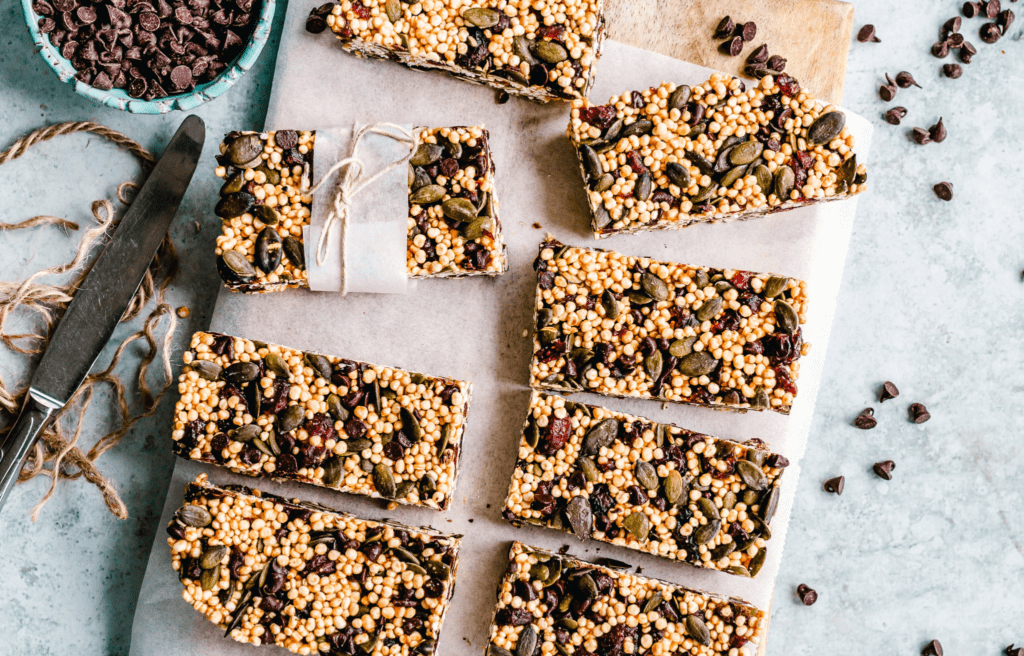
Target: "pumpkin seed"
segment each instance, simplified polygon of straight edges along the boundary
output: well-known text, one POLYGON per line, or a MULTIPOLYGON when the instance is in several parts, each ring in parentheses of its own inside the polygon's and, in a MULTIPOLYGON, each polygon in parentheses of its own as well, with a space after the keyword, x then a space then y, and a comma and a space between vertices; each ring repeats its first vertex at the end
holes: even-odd
POLYGON ((563 628, 568 630, 573 631, 577 630, 579 626, 577 621, 569 617, 565 617, 560 620, 553 625, 557 628, 563 628))
POLYGON ((438 161, 442 157, 443 149, 440 145, 428 143, 420 143, 417 148, 416 152, 412 156, 409 161, 413 166, 419 166, 423 167, 428 166, 438 161))
POLYGON ((749 164, 759 157, 763 150, 763 144, 758 141, 746 141, 733 148, 729 154, 729 162, 734 165, 742 165, 749 164))
POLYGON ((564 61, 568 58, 568 53, 562 45, 554 41, 540 41, 533 44, 533 53, 540 59, 547 63, 554 64, 564 61))
POLYGON ((211 381, 215 381, 219 379, 222 369, 219 365, 209 360, 196 360, 191 363, 191 368, 198 373, 201 378, 211 381))
POLYGON ((487 651, 487 656, 513 656, 511 652, 493 643, 489 643, 487 651))
POLYGON ((398 22, 402 16, 401 4, 399 0, 386 0, 385 5, 385 11, 389 21, 393 24, 398 22))
POLYGON ((745 490, 742 495, 742 502, 749 506, 756 504, 759 496, 757 492, 752 490, 745 490))
POLYGON ((397 491, 397 486, 394 476, 390 467, 382 463, 376 465, 373 469, 373 480, 377 491, 382 497, 390 499, 394 497, 397 491))
POLYGON ((542 563, 537 563, 530 568, 530 579, 538 581, 543 581, 547 579, 549 575, 548 567, 542 563))
POLYGON ((302 423, 305 418, 305 410, 303 406, 296 405, 292 405, 277 415, 277 420, 278 430, 283 433, 289 432, 297 428, 302 423))
POLYGON ((539 436, 540 430, 532 416, 530 418, 524 434, 525 441, 530 448, 536 448, 539 442, 539 436))
POLYGON ((712 561, 718 561, 732 553, 736 550, 736 542, 730 542, 728 543, 723 543, 709 551, 712 561))
POLYGON ((732 168, 722 176, 720 183, 724 188, 732 187, 734 183, 745 175, 749 165, 739 165, 732 168))
POLYGON ((794 309, 786 302, 782 300, 776 300, 774 304, 774 310, 776 325, 784 331, 791 335, 795 334, 799 327, 799 319, 794 309))
POLYGON ((696 316, 699 321, 709 321, 716 317, 722 310, 722 297, 716 295, 709 300, 704 302, 697 311, 696 316))
POLYGON ((558 327, 547 327, 538 331, 538 341, 545 346, 549 345, 557 341, 560 333, 558 327))
POLYGON ((668 109, 678 109, 681 113, 689 101, 691 94, 691 90, 689 86, 685 85, 680 85, 670 94, 668 102, 668 109))
POLYGON ((253 438, 253 445, 262 453, 271 457, 275 456, 274 452, 270 448, 268 444, 259 438, 253 438))
POLYGON ((472 202, 464 198, 450 198, 442 203, 442 211, 444 216, 455 221, 466 222, 471 222, 476 219, 477 211, 472 202))
POLYGON ((641 460, 635 465, 634 475, 643 487, 652 490, 656 489, 659 485, 659 481, 656 469, 652 464, 646 461, 641 460))
POLYGON ((658 380, 661 374, 663 367, 663 357, 660 351, 655 350, 649 356, 644 359, 644 369, 648 376, 654 381, 658 380))
POLYGON ((610 214, 603 204, 598 204, 593 206, 594 226, 596 230, 602 230, 612 223, 612 218, 610 214))
POLYGON ((691 177, 688 169, 676 162, 671 162, 666 165, 666 175, 671 183, 675 185, 684 191, 689 187, 691 181, 691 177))
POLYGON ((744 459, 754 464, 760 468, 765 464, 768 455, 764 450, 753 448, 748 448, 744 456, 744 459))
POLYGON ((615 182, 615 178, 611 173, 607 173, 600 176, 596 181, 593 187, 594 191, 601 193, 611 188, 615 182))
POLYGON ((300 270, 305 270, 305 257, 303 245, 296 237, 289 236, 283 239, 283 247, 284 255, 293 266, 300 270))
POLYGON ((620 311, 618 302, 614 294, 611 290, 605 290, 601 297, 601 304, 607 319, 616 320, 619 316, 620 311))
POLYGON ((422 499, 430 499, 437 492, 436 482, 430 474, 425 474, 419 481, 420 494, 422 499))
POLYGON ((639 512, 634 512, 623 520, 622 525, 637 540, 642 543, 647 541, 651 527, 651 523, 649 518, 645 513, 639 512))
POLYGON ((199 564, 202 569, 207 570, 212 569, 222 563, 229 551, 228 547, 224 545, 214 545, 207 548, 202 554, 200 558, 199 564))
POLYGON ((430 575, 443 581, 447 581, 450 576, 451 568, 440 560, 429 559, 420 563, 430 575))
POLYGON ((259 367, 255 363, 249 362, 238 362, 228 367, 224 372, 224 378, 229 382, 236 384, 243 384, 248 383, 256 379, 259 375, 259 367))
POLYGON ((342 460, 337 456, 331 456, 325 460, 322 466, 324 470, 322 481, 325 486, 332 487, 337 487, 341 479, 344 469, 342 460))
POLYGON ((569 502, 566 507, 565 512, 574 534, 582 541, 590 538, 593 530, 593 514, 590 505, 585 497, 581 496, 575 496, 569 502))
POLYGON ((631 288, 625 292, 630 301, 634 305, 646 305, 652 302, 652 299, 647 294, 640 290, 633 289, 631 288))
POLYGON ((711 354, 703 350, 693 352, 683 357, 680 361, 677 367, 681 373, 691 378, 709 374, 714 370, 718 362, 711 354))
POLYGON ((467 224, 462 228, 461 233, 463 237, 466 241, 474 241, 480 238, 485 230, 490 231, 493 224, 492 220, 488 217, 480 217, 467 224))
POLYGON ((653 299, 657 301, 664 301, 669 299, 669 289, 667 284, 658 276, 648 271, 644 271, 641 277, 641 285, 643 290, 653 299))
POLYGON ((709 499, 705 497, 701 497, 696 503, 698 509, 703 515, 705 517, 710 520, 719 520, 720 516, 719 512, 715 504, 709 499))
POLYGON ((214 211, 217 216, 223 219, 233 219, 239 217, 248 212, 255 206, 255 196, 245 192, 239 192, 222 196, 215 206, 214 211))
POLYGON ((430 184, 417 189, 410 197, 410 203, 417 205, 428 205, 442 200, 446 192, 444 187, 434 184, 430 184))
POLYGON ((692 197, 691 202, 698 204, 702 203, 710 199, 714 195, 719 185, 713 181, 706 186, 699 188, 696 194, 692 197))
POLYGON ((663 483, 664 491, 666 499, 670 504, 675 504, 681 497, 683 493, 683 480, 681 474, 676 470, 670 470, 663 483))
POLYGON ((349 416, 349 412, 343 405, 340 397, 336 394, 330 394, 325 401, 328 411, 335 420, 340 421, 346 421, 349 416))
POLYGON ((693 345, 697 340, 697 336, 692 336, 673 341, 669 347, 669 351, 670 355, 680 358, 685 356, 691 353, 693 345))
POLYGON ((342 442, 345 444, 346 450, 344 455, 360 454, 364 451, 373 447, 373 442, 368 438, 356 438, 342 442))
POLYGON ((763 497, 760 504, 759 513, 761 520, 768 526, 777 510, 780 496, 780 491, 778 485, 773 485, 771 489, 763 497))
POLYGON ((693 533, 693 541, 698 545, 708 544, 716 537, 720 530, 722 523, 718 520, 713 520, 705 524, 698 527, 693 533))
POLYGON ((593 577, 589 574, 585 574, 577 579, 576 584, 577 590, 584 599, 592 599, 596 598, 598 591, 593 577))
POLYGON ((632 136, 636 136, 638 137, 650 134, 653 129, 653 121, 646 119, 639 119, 634 122, 626 126, 622 130, 619 136, 620 139, 632 136))
POLYGON ((250 442, 261 434, 262 430, 257 424, 248 424, 232 430, 227 433, 228 437, 240 442, 250 442))
POLYGON ((526 62, 531 66, 537 63, 537 62, 531 50, 532 42, 524 36, 518 35, 513 38, 513 50, 515 54, 519 56, 521 60, 526 62))
POLYGON ((698 615, 692 614, 687 616, 685 624, 688 635, 700 644, 706 646, 710 645, 711 641, 710 637, 710 633, 703 620, 698 615))
POLYGON ((766 548, 762 547, 758 551, 751 559, 748 566, 748 572, 750 577, 756 577, 765 562, 766 554, 766 548))
POLYGON ((402 426, 409 438, 418 441, 422 439, 423 431, 418 421, 413 413, 403 406, 399 413, 402 426))
POLYGON ((272 428, 268 430, 268 437, 266 441, 267 446, 269 447, 274 456, 281 456, 281 450, 276 437, 276 432, 272 428))
POLYGON ((663 597, 662 592, 658 591, 650 598, 644 606, 642 612, 646 614, 651 612, 659 607, 663 602, 663 597))
POLYGON ((270 353, 264 359, 265 368, 273 372, 277 378, 288 380, 290 373, 289 369, 283 358, 279 355, 275 353, 270 353))
POLYGON ((600 177, 604 172, 601 162, 597 154, 591 147, 585 145, 580 147, 580 155, 588 174, 592 179, 600 177))
POLYGON ((220 582, 221 566, 217 564, 214 568, 203 570, 200 577, 201 588, 205 591, 210 591, 220 582))
POLYGON ((723 508, 730 510, 735 507, 738 500, 736 494, 730 491, 723 495, 723 508))
POLYGON ((580 469, 588 482, 595 482, 599 476, 599 471, 594 461, 589 458, 584 457, 577 460, 577 465, 580 469))
POLYGON ((226 156, 231 163, 237 166, 251 161, 255 158, 260 157, 264 150, 264 143, 258 134, 245 134, 235 138, 228 147, 225 153, 226 156))
POLYGON ((791 167, 785 165, 776 170, 775 174, 774 187, 774 192, 778 199, 783 202, 790 200, 793 191, 795 186, 795 173, 791 167))
POLYGON ((400 499, 406 499, 413 491, 416 487, 416 484, 412 481, 404 481, 397 486, 395 498, 400 499))
POLYGON ((379 635, 372 635, 371 639, 367 641, 360 644, 359 647, 360 651, 365 654, 371 654, 374 652, 378 642, 379 642, 379 635))
POLYGON ((755 394, 753 398, 750 402, 752 409, 760 410, 764 410, 768 409, 770 402, 769 396, 764 386, 758 386, 755 391, 755 394))
POLYGON ((547 563, 548 575, 542 582, 543 587, 549 587, 558 581, 562 574, 562 561, 557 558, 551 558, 547 563))
POLYGON ((444 453, 448 449, 452 431, 452 424, 445 424, 441 430, 441 435, 436 448, 439 455, 444 453))
POLYGON ((772 276, 766 281, 762 290, 762 294, 767 298, 771 299, 785 292, 788 287, 789 279, 784 277, 776 276, 772 276))
POLYGON ((257 268, 268 274, 274 272, 280 264, 282 259, 282 252, 281 248, 282 240, 276 229, 270 227, 266 227, 258 234, 255 244, 254 262, 257 268))
POLYGON ((640 175, 637 181, 634 191, 635 198, 640 201, 646 201, 651 197, 653 189, 651 176, 648 171, 644 171, 640 175))
POLYGON ((463 11, 462 16, 469 23, 481 29, 488 29, 495 26, 499 22, 500 18, 499 12, 493 9, 485 8, 470 8, 463 11))
POLYGON ((770 170, 764 164, 759 164, 753 168, 753 174, 757 180, 757 184, 761 192, 767 195, 767 194, 771 193, 772 177, 770 170))
POLYGON ((262 172, 266 177, 266 183, 274 185, 280 184, 281 178, 280 172, 278 170, 269 168, 265 162, 255 168, 255 171, 262 172))
POLYGON ((219 263, 223 265, 229 279, 238 280, 244 282, 256 277, 257 274, 251 263, 247 260, 246 256, 239 251, 231 249, 224 252, 221 257, 219 263))
POLYGON ((245 180, 243 172, 238 172, 229 178, 220 189, 220 194, 221 196, 240 192, 244 187, 247 181, 245 180))
POLYGON ((809 144, 827 144, 837 137, 841 132, 845 125, 845 116, 842 112, 836 111, 832 111, 821 116, 811 124, 807 131, 807 140, 809 144))
POLYGON ((257 205, 252 211, 253 216, 266 226, 276 226, 279 222, 280 218, 279 215, 275 209, 267 205, 257 205))
POLYGON ((538 638, 538 634, 531 624, 526 626, 519 635, 517 640, 515 656, 532 656, 536 650, 538 638))
POLYGON ((618 420, 612 418, 608 418, 591 427, 585 436, 582 445, 581 454, 585 456, 591 456, 598 455, 601 449, 610 447, 618 435, 620 424, 618 420))
POLYGON ((848 189, 854 182, 856 177, 857 164, 856 159, 856 155, 853 155, 842 163, 837 173, 837 178, 840 183, 845 183, 848 189))
POLYGON ((710 281, 707 272, 703 269, 698 269, 693 278, 693 282, 699 289, 703 289, 709 285, 710 281))

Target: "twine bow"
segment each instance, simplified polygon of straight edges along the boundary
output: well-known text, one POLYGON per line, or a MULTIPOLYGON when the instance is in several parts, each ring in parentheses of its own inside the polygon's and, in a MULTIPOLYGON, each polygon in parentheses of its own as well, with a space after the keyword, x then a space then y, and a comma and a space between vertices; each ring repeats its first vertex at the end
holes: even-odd
MULTIPOLYGON (((330 235, 338 221, 344 226, 348 224, 350 203, 360 192, 397 167, 407 163, 415 152, 419 143, 417 132, 393 123, 383 122, 364 126, 355 131, 349 156, 335 163, 318 182, 306 192, 311 196, 319 190, 330 178, 333 174, 343 169, 336 186, 333 207, 327 217, 316 246, 316 261, 318 265, 323 265, 327 255, 326 250, 330 235), (364 176, 364 165, 358 156, 358 147, 366 134, 376 134, 390 138, 409 146, 409 152, 399 159, 392 162, 372 175, 364 176)), ((345 254, 345 243, 342 247, 343 259, 345 254)))

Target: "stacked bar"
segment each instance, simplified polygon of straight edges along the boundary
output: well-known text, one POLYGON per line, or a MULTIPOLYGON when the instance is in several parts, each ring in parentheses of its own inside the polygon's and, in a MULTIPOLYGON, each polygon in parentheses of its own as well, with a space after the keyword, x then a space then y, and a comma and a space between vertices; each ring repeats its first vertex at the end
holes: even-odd
POLYGON ((627 654, 714 656, 754 656, 763 638, 766 622, 764 612, 742 601, 717 596, 538 549, 514 541, 510 551, 508 566, 497 592, 498 604, 489 632, 488 656, 531 656, 536 653, 569 656, 616 656, 627 654))
MULTIPOLYGON (((306 193, 315 180, 316 169, 328 170, 334 162, 321 162, 314 168, 315 132, 287 130, 267 133, 233 132, 221 144, 216 175, 225 179, 215 211, 224 224, 216 243, 217 268, 226 285, 235 292, 260 293, 308 286, 302 228, 310 224, 312 198, 306 193)), ((486 129, 479 127, 426 128, 417 133, 420 142, 409 166, 409 207, 407 249, 407 272, 410 278, 453 277, 502 274, 508 267, 494 183, 495 175, 486 129)))
POLYGON ((556 391, 587 391, 614 397, 652 399, 733 410, 769 410, 788 414, 797 392, 798 360, 811 346, 803 341, 801 324, 805 322, 807 303, 804 282, 779 275, 669 263, 607 251, 566 246, 551 238, 542 243, 537 261, 536 331, 531 369, 531 386, 556 391))
POLYGON ((461 536, 445 535, 428 528, 413 528, 390 522, 365 521, 316 504, 293 501, 240 486, 214 487, 203 473, 186 488, 184 503, 167 528, 172 564, 184 587, 183 598, 236 641, 256 645, 276 645, 300 654, 362 654, 366 656, 432 655, 454 590, 461 536))
POLYGON ((440 70, 459 78, 543 102, 585 97, 593 83, 595 66, 606 34, 602 0, 577 0, 571 3, 545 4, 527 0, 487 1, 474 4, 442 0, 344 0, 313 9, 307 22, 307 31, 320 32, 329 27, 341 41, 343 50, 363 56, 396 61, 413 68, 440 70))
POLYGON ((789 75, 765 76, 750 90, 737 78, 716 73, 704 84, 692 87, 665 82, 656 87, 612 97, 606 105, 594 106, 586 99, 573 100, 568 134, 578 153, 593 215, 593 230, 598 238, 617 233, 684 227, 692 224, 747 219, 806 205, 849 197, 866 190, 866 167, 857 164, 853 137, 845 126, 845 115, 833 106, 814 99, 789 75))
POLYGON ((770 523, 779 504, 779 480, 789 460, 768 450, 760 439, 741 444, 619 412, 534 392, 503 514, 512 525, 534 524, 572 533, 581 540, 593 539, 740 576, 758 576, 772 535, 770 523))
POLYGON ((444 510, 449 507, 459 468, 462 440, 472 387, 471 383, 321 355, 214 333, 197 332, 183 358, 185 368, 179 379, 179 394, 172 437, 174 452, 184 458, 220 465, 241 474, 291 480, 400 503, 444 510))

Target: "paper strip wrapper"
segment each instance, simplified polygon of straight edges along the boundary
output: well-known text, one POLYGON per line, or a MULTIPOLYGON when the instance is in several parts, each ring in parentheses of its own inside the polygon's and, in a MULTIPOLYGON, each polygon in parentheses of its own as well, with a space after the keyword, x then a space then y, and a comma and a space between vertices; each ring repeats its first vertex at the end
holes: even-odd
MULTIPOLYGON (((451 510, 443 514, 406 506, 389 512, 373 501, 295 484, 255 483, 279 494, 317 500, 370 519, 388 518, 465 535, 456 591, 436 652, 448 656, 479 656, 483 649, 509 544, 514 539, 553 551, 568 543, 571 553, 586 560, 607 556, 642 566, 645 574, 718 594, 742 598, 766 610, 770 607, 814 409, 856 207, 856 199, 803 208, 752 221, 610 237, 600 247, 669 261, 779 273, 808 281, 809 311, 804 336, 814 347, 801 361, 799 393, 791 414, 715 412, 704 408, 578 394, 572 398, 735 441, 759 437, 794 463, 783 475, 782 494, 765 563, 757 579, 747 579, 595 542, 581 543, 562 533, 538 527, 513 528, 499 516, 513 470, 530 395, 527 385, 532 339, 536 275, 531 266, 540 241, 548 230, 567 245, 595 246, 577 160, 567 138, 568 106, 557 103, 541 106, 517 98, 497 106, 492 90, 383 62, 367 62, 328 48, 301 28, 310 6, 297 3, 289 7, 268 118, 269 125, 318 125, 336 116, 371 122, 387 107, 392 118, 420 125, 487 125, 491 132, 511 264, 510 273, 496 278, 423 281, 413 296, 352 295, 346 299, 300 291, 254 297, 221 292, 212 322, 212 330, 475 382, 463 448, 463 463, 451 510)), ((179 461, 138 604, 131 653, 149 656, 183 656, 196 653, 252 654, 251 648, 228 640, 181 599, 181 585, 172 571, 163 528, 181 496, 183 481, 204 468, 216 483, 238 480, 222 470, 179 461)), ((693 84, 705 81, 711 70, 609 41, 599 67, 593 98, 599 102, 623 91, 655 85, 664 80, 693 84)), ((847 111, 847 125, 856 138, 858 161, 866 162, 872 128, 866 120, 847 111)))
MULTIPOLYGON (((400 165, 387 172, 349 200, 348 221, 344 224, 337 219, 326 245, 326 258, 322 265, 317 265, 316 250, 329 214, 333 209, 338 180, 345 170, 335 172, 313 197, 310 225, 302 229, 309 286, 312 291, 351 293, 403 294, 407 289, 408 182, 406 165, 400 165)), ((363 177, 370 177, 409 154, 408 144, 369 131, 360 140, 357 155, 363 164, 363 177)), ((313 173, 316 180, 334 164, 352 154, 352 136, 361 126, 316 130, 313 173)), ((284 120, 279 129, 294 129, 295 125, 284 120)))

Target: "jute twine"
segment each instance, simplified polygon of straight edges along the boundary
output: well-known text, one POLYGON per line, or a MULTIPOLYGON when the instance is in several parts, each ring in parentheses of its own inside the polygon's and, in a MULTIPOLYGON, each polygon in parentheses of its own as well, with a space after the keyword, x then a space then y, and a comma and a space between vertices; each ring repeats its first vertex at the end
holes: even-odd
MULTIPOLYGON (((48 490, 32 511, 33 522, 53 495, 59 480, 84 478, 99 489, 110 512, 122 520, 129 515, 113 481, 100 472, 96 464, 100 456, 118 444, 137 422, 154 414, 159 403, 173 383, 170 353, 177 319, 170 305, 164 302, 164 293, 177 271, 177 255, 169 238, 165 238, 137 293, 121 321, 126 322, 138 317, 152 298, 157 302, 140 329, 123 340, 105 371, 91 374, 35 445, 19 477, 20 483, 42 475, 52 478, 48 490), (87 411, 98 385, 110 385, 117 410, 114 429, 101 437, 87 452, 79 444, 87 411), (140 339, 145 341, 146 350, 138 364, 136 410, 131 407, 125 384, 113 373, 128 347, 140 339), (162 379, 160 391, 154 394, 146 375, 159 354, 162 379), (156 335, 162 322, 166 331, 160 340, 156 335)), ((90 211, 97 224, 84 232, 74 257, 66 263, 37 271, 20 282, 0 282, 0 342, 11 351, 31 357, 43 352, 62 313, 89 272, 101 249, 93 248, 106 242, 119 221, 113 204, 105 199, 93 201, 90 211), (17 312, 33 315, 36 333, 8 334, 5 325, 17 312), (72 280, 64 284, 44 284, 39 278, 69 274, 72 280)), ((21 157, 33 146, 59 136, 85 132, 96 134, 131 152, 148 167, 156 159, 138 143, 119 132, 90 121, 59 123, 30 132, 0 154, 0 165, 21 157)), ((0 375, 0 421, 0 440, 10 429, 23 403, 27 387, 15 390, 0 375)), ((64 230, 79 230, 79 224, 59 217, 40 215, 16 224, 0 224, 0 233, 51 225, 64 230)), ((126 206, 131 203, 130 195, 139 185, 129 181, 118 186, 117 199, 126 206)))

